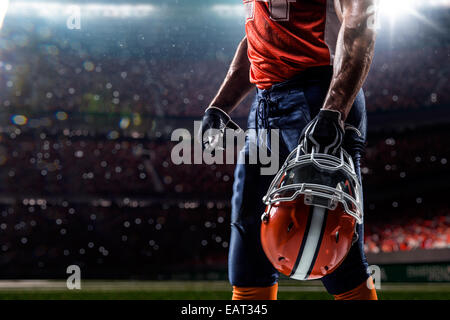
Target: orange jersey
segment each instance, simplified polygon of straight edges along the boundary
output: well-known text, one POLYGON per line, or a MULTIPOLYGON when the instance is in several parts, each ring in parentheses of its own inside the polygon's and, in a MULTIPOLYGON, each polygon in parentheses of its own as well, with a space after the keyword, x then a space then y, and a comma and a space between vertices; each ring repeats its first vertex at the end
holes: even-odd
POLYGON ((332 64, 340 23, 336 14, 333 0, 244 0, 246 12, 246 30, 248 45, 248 56, 251 63, 250 81, 262 89, 266 89, 277 83, 290 79, 300 72, 310 67, 328 65, 332 64))

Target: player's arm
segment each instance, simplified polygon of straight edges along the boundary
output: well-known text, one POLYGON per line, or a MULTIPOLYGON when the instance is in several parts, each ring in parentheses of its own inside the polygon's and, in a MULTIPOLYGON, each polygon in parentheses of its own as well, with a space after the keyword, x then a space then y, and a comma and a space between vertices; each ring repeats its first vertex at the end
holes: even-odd
POLYGON ((344 135, 344 123, 350 111, 355 99, 367 76, 373 59, 376 34, 375 26, 376 6, 377 0, 335 0, 336 11, 342 23, 338 37, 335 56, 333 77, 323 106, 316 118, 311 121, 302 133, 301 144, 305 153, 315 152, 331 154, 336 154, 340 149, 344 135))
POLYGON ((341 120, 344 121, 349 113, 357 94, 363 85, 368 73, 373 59, 376 34, 375 25, 376 4, 378 0, 335 0, 335 6, 342 23, 338 37, 334 62, 334 72, 328 93, 322 108, 341 112, 341 120))
POLYGON ((210 105, 221 109, 228 114, 238 106, 241 101, 245 98, 254 86, 254 85, 250 83, 249 75, 250 67, 250 62, 247 53, 247 37, 244 37, 239 44, 224 81, 221 86, 217 94, 212 101, 210 105))
POLYGON ((250 62, 247 53, 247 38, 244 36, 237 49, 224 81, 221 86, 218 92, 206 110, 202 120, 202 125, 198 133, 198 138, 202 143, 203 147, 209 150, 213 149, 220 143, 219 141, 224 137, 225 129, 229 129, 240 130, 239 126, 231 120, 229 115, 248 94, 254 85, 250 83, 249 75, 250 69, 250 62))

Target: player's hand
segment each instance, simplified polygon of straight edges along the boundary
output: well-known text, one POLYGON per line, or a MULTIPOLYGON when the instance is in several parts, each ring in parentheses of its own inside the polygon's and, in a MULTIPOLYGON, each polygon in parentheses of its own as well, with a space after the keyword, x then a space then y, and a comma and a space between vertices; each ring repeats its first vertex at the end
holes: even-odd
POLYGON ((202 120, 202 125, 199 131, 198 136, 199 141, 202 143, 203 149, 209 152, 213 152, 220 144, 225 149, 226 137, 226 129, 243 130, 233 121, 232 121, 229 115, 221 109, 216 107, 210 107, 206 109, 206 110, 202 120), (222 141, 222 144, 219 143, 222 141))
POLYGON ((313 152, 318 153, 323 153, 332 155, 336 155, 343 142, 344 134, 343 122, 341 119, 341 113, 337 111, 325 109, 321 109, 316 117, 307 125, 303 131, 299 142, 302 149, 305 154, 308 154, 313 152))

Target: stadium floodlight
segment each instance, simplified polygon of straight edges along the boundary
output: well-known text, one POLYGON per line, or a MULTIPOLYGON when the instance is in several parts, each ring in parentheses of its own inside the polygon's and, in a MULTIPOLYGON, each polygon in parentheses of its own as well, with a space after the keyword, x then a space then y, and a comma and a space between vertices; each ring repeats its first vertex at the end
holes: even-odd
POLYGON ((394 0, 396 1, 388 0, 381 0, 379 4, 380 14, 389 17, 393 20, 397 17, 405 14, 409 14, 410 12, 415 10, 419 5, 421 1, 415 0, 394 0))
MULTIPOLYGON (((402 15, 415 15, 420 8, 433 7, 450 7, 450 0, 379 0, 379 11, 380 15, 389 17, 393 20, 402 15)), ((243 17, 246 15, 244 6, 236 4, 216 4, 208 8, 217 15, 224 18, 243 17)))
POLYGON ((429 0, 425 2, 428 6, 441 7, 445 7, 449 8, 450 6, 450 0, 429 0))
POLYGON ((393 17, 402 15, 409 14, 416 12, 421 8, 432 7, 450 7, 450 0, 388 0, 380 0, 379 4, 380 12, 381 14, 386 16, 393 17))
POLYGON ((419 20, 441 32, 443 31, 442 28, 437 25, 432 21, 428 19, 420 13, 420 10, 424 8, 450 8, 450 0, 384 0, 380 0, 379 5, 379 12, 380 16, 388 17, 389 21, 390 21, 391 29, 394 28, 396 22, 400 17, 405 16, 411 16, 419 20))
MULTIPOLYGON (((99 17, 117 18, 140 17, 145 17, 150 15, 156 10, 156 6, 148 4, 115 4, 93 3, 80 4, 74 3, 67 3, 43 1, 15 1, 10 4, 8 15, 19 16, 29 16, 45 18, 54 18, 71 12, 74 6, 78 7, 82 16, 86 18, 99 17)), ((4 0, 0 0, 3 4, 4 0)))
POLYGON ((212 5, 211 9, 214 13, 221 17, 227 17, 225 18, 235 17, 240 18, 245 17, 245 13, 244 6, 242 5, 236 5, 222 4, 212 5))
POLYGON ((133 5, 120 5, 98 4, 88 4, 81 7, 81 11, 93 16, 116 17, 145 17, 151 14, 156 8, 152 5, 145 5, 141 4, 133 5))

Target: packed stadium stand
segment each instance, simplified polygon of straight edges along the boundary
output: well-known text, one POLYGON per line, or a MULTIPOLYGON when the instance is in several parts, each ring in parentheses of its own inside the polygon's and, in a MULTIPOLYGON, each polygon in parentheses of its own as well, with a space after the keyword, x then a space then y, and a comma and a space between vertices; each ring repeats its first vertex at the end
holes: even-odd
MULTIPOLYGON (((207 20, 204 35, 197 40, 195 31, 174 26, 164 29, 156 21, 153 29, 144 18, 131 22, 110 22, 123 29, 113 36, 107 22, 89 22, 97 31, 69 31, 38 19, 31 19, 24 23, 6 20, 0 39, 0 270, 5 277, 64 277, 64 266, 75 263, 83 266, 86 277, 130 277, 165 278, 174 273, 226 268, 233 175, 234 165, 175 165, 171 160, 171 151, 175 143, 170 140, 170 133, 177 128, 186 128, 192 132, 194 120, 199 120, 204 108, 220 85, 237 43, 243 34, 242 23, 234 24, 221 18, 214 27, 214 19, 207 20), (229 35, 225 36, 222 25, 233 25, 229 35)), ((450 173, 448 161, 450 157, 448 65, 449 35, 440 29, 448 29, 447 10, 426 12, 440 28, 421 23, 413 27, 400 29, 394 37, 388 32, 380 33, 375 60, 365 87, 369 117, 369 137, 362 168, 365 197, 365 228, 366 252, 373 253, 450 248, 450 215, 446 194, 450 173)), ((232 116, 243 125, 252 97, 248 97, 232 116)))

